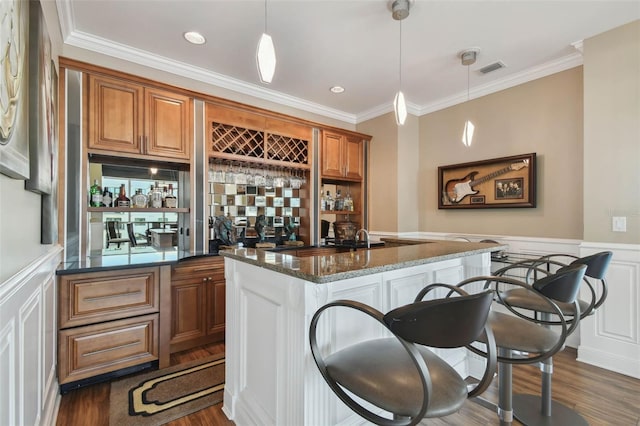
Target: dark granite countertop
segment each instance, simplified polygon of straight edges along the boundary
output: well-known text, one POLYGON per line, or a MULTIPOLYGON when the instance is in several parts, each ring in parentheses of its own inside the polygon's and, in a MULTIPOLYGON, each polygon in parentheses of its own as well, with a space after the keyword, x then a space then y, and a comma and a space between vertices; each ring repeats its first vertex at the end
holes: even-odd
POLYGON ((420 242, 396 247, 388 247, 369 250, 365 249, 329 255, 323 255, 300 258, 281 252, 259 249, 246 248, 225 250, 220 252, 222 256, 259 266, 315 283, 325 283, 391 270, 431 263, 499 250, 503 250, 507 247, 490 243, 477 243, 440 240, 420 240, 420 242))
POLYGON ((144 267, 167 265, 172 265, 184 260, 207 256, 217 256, 217 254, 208 254, 200 252, 178 251, 166 250, 168 251, 145 253, 124 254, 101 256, 96 256, 88 257, 81 261, 64 262, 60 264, 56 272, 57 275, 64 275, 81 273, 144 267))
MULTIPOLYGON (((158 266, 167 264, 172 265, 190 259, 212 256, 218 256, 218 254, 213 254, 198 252, 166 250, 162 251, 146 253, 129 253, 101 256, 90 256, 81 261, 74 261, 61 263, 56 271, 57 275, 64 275, 112 270, 158 266)), ((285 252, 289 250, 298 250, 307 248, 330 247, 338 247, 343 248, 347 246, 328 245, 320 246, 311 245, 301 246, 283 246, 285 245, 266 250, 277 252, 285 252)), ((360 243, 357 247, 362 248, 364 243, 360 243)))

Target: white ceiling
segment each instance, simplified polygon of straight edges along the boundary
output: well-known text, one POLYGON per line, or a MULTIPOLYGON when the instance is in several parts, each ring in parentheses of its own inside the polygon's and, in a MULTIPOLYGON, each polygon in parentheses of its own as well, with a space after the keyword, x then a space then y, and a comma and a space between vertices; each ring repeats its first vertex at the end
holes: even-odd
MULTIPOLYGON (((62 32, 65 43, 174 73, 348 122, 355 123, 392 110, 391 103, 399 85, 399 21, 392 20, 389 0, 267 0, 267 29, 275 44, 277 59, 276 73, 272 84, 260 84, 255 59, 257 42, 264 29, 265 1, 231 0, 56 0, 62 32), (200 46, 188 44, 183 37, 185 31, 199 31, 208 42, 200 46), (328 90, 333 85, 345 86, 345 92, 336 96, 328 90)), ((402 23, 402 88, 412 113, 419 115, 464 101, 467 95, 467 68, 461 65, 458 52, 469 47, 481 48, 477 63, 471 66, 471 99, 582 64, 582 57, 572 44, 640 18, 640 0, 627 1, 561 0, 504 0, 500 1, 412 0, 411 14, 402 23), (476 70, 495 61, 503 61, 508 67, 483 76, 476 70)))

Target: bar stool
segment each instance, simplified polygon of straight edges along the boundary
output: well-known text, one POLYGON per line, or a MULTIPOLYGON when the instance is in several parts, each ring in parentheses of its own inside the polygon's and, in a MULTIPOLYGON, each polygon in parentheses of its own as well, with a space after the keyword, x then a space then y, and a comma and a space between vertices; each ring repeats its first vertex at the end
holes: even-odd
MULTIPOLYGON (((580 313, 580 320, 592 314, 606 301, 608 290, 605 278, 613 253, 609 251, 604 251, 589 256, 581 257, 565 254, 558 254, 546 255, 536 259, 524 260, 506 266, 496 271, 493 275, 502 276, 523 268, 525 280, 528 282, 532 279, 531 275, 540 272, 549 273, 553 268, 558 269, 577 264, 582 264, 587 266, 583 282, 585 283, 590 295, 589 301, 579 299, 580 313), (600 290, 599 295, 591 281, 599 283, 600 290), (565 258, 571 259, 571 262, 563 262, 559 260, 565 258)), ((519 289, 506 291, 503 296, 519 306, 526 307, 536 312, 536 306, 532 305, 527 293, 519 289)), ((559 303, 558 305, 565 315, 575 315, 572 304, 565 304, 559 303)))
POLYGON ((491 330, 486 324, 493 297, 491 290, 477 294, 412 303, 395 309, 384 315, 368 305, 354 301, 340 300, 324 305, 313 316, 309 331, 311 351, 319 371, 332 391, 353 411, 367 420, 379 425, 400 426, 415 425, 425 418, 445 416, 457 412, 468 397, 476 396, 488 387, 494 375, 496 364, 496 351, 491 330), (380 322, 393 337, 382 338, 361 342, 324 356, 317 340, 317 329, 321 315, 329 309, 342 307, 358 310, 380 322), (425 346, 444 348, 462 347, 476 340, 480 334, 484 334, 488 349, 488 360, 483 378, 470 392, 467 384, 452 367, 425 346), (365 407, 351 397, 351 393, 372 404, 377 408, 393 414, 393 418, 385 417, 365 407))
MULTIPOLYGON (((565 317, 572 317, 574 324, 588 316, 593 314, 597 308, 601 306, 607 295, 607 286, 604 278, 613 254, 607 251, 580 258, 568 255, 551 255, 542 257, 536 260, 519 262, 496 271, 496 276, 512 272, 514 268, 527 268, 526 276, 528 280, 532 271, 540 271, 540 266, 544 266, 545 270, 549 271, 552 264, 560 267, 559 272, 575 266, 582 265, 586 267, 583 280, 588 287, 591 297, 590 301, 577 300, 577 304, 557 303, 565 317), (590 283, 589 278, 600 282, 601 288, 600 297, 596 296, 594 286, 590 283), (562 256, 576 259, 567 265, 553 259, 562 256)), ((586 421, 578 413, 551 399, 551 389, 552 364, 551 360, 541 365, 542 375, 542 391, 541 396, 533 395, 514 395, 513 402, 515 417, 526 425, 541 425, 556 424, 587 425, 586 421)), ((530 311, 535 318, 539 315, 546 324, 557 325, 558 321, 552 319, 553 313, 520 289, 512 289, 500 293, 501 300, 505 303, 530 311)))
MULTIPOLYGON (((580 312, 576 300, 577 294, 586 269, 585 265, 574 265, 554 274, 550 274, 536 281, 531 285, 510 277, 487 276, 475 277, 462 281, 455 286, 440 284, 428 286, 419 293, 415 300, 420 300, 435 286, 447 287, 454 293, 467 286, 476 286, 482 282, 485 289, 493 288, 496 299, 510 314, 491 310, 487 321, 493 332, 498 352, 499 401, 497 406, 484 400, 476 399, 478 403, 489 408, 496 409, 501 425, 509 425, 513 422, 512 368, 513 364, 525 364, 542 363, 544 372, 552 369, 552 356, 563 348, 567 336, 574 331, 579 321, 575 317, 569 324, 557 303, 574 303, 576 311, 580 312), (552 324, 559 325, 559 332, 551 328, 552 323, 542 318, 532 318, 501 299, 501 285, 511 285, 528 292, 531 298, 538 301, 543 308, 559 319, 552 324)), ((467 348, 480 356, 487 357, 487 351, 470 344, 467 348)), ((486 340, 482 337, 477 340, 483 344, 486 340)), ((573 422, 557 424, 573 425, 573 422)))

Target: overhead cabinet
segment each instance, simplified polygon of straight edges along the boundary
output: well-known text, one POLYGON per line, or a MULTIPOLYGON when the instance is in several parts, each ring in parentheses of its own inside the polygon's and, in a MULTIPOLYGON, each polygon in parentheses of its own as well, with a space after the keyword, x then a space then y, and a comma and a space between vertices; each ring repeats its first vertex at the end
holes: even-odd
POLYGON ((169 91, 145 86, 125 80, 99 75, 88 74, 87 116, 88 122, 88 144, 89 152, 101 154, 154 159, 155 158, 180 162, 189 162, 191 154, 191 137, 193 101, 190 97, 169 91))
POLYGON ((364 142, 362 138, 355 136, 325 130, 323 133, 321 151, 321 172, 323 177, 333 177, 342 179, 359 180, 363 180, 364 160, 364 142))

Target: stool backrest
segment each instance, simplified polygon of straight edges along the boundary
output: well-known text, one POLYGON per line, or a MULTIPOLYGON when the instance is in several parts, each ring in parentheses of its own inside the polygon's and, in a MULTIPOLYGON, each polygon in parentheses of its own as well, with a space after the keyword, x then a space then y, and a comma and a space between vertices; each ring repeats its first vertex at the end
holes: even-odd
POLYGON ((543 295, 553 300, 566 303, 573 303, 577 298, 580 288, 581 282, 588 266, 580 264, 575 264, 559 269, 556 273, 540 279, 533 283, 532 287, 543 295))
POLYGON ((416 302, 400 307, 388 312, 383 319, 388 328, 395 334, 408 341, 431 347, 450 348, 465 346, 476 340, 483 331, 493 298, 493 291, 485 291, 485 292, 464 296, 416 302))
POLYGON ((589 277, 602 280, 605 276, 608 269, 609 264, 611 260, 613 253, 609 251, 605 251, 588 256, 580 258, 572 262, 571 265, 580 264, 586 265, 587 269, 585 273, 586 276, 589 277))

